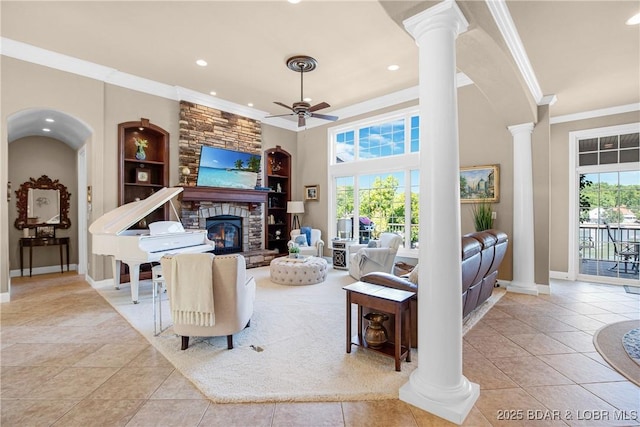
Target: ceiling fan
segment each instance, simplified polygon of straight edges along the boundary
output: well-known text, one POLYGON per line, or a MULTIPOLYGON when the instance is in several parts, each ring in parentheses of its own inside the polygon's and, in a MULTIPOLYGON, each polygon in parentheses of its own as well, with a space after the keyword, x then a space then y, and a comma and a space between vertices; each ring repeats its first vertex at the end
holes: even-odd
POLYGON ((313 106, 304 101, 303 92, 303 76, 304 72, 308 72, 313 70, 317 67, 317 62, 314 58, 307 56, 294 56, 286 60, 287 67, 293 71, 300 72, 301 86, 301 94, 299 102, 294 102, 291 107, 281 102, 274 101, 274 103, 292 111, 292 113, 267 116, 267 118, 272 117, 279 117, 293 115, 298 115, 298 127, 306 126, 306 118, 313 117, 333 121, 339 120, 337 116, 314 113, 319 110, 330 107, 329 103, 322 102, 313 106))

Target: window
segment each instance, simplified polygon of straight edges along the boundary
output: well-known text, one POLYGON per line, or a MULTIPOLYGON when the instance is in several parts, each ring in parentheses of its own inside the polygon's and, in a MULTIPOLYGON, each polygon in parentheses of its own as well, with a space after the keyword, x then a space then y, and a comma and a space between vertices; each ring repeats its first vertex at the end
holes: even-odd
POLYGON ((569 257, 570 271, 575 271, 580 279, 584 275, 589 280, 589 276, 597 276, 596 280, 606 283, 630 283, 638 281, 637 258, 633 255, 640 245, 635 245, 640 239, 640 166, 638 162, 640 158, 640 135, 638 123, 574 132, 570 134, 572 159, 576 171, 572 183, 574 195, 571 200, 575 221, 573 232, 569 234, 571 252, 569 257))
POLYGON ((418 238, 419 152, 419 117, 415 108, 398 112, 351 124, 347 127, 335 128, 329 132, 333 161, 330 167, 331 186, 333 193, 332 197, 335 216, 330 222, 337 229, 337 220, 347 218, 352 219, 353 229, 353 237, 365 244, 369 239, 376 238, 383 232, 394 232, 404 237, 404 248, 411 249, 417 248, 418 238))
POLYGON ((640 160, 640 133, 631 133, 629 134, 604 136, 597 138, 592 138, 580 139, 578 142, 579 162, 579 166, 585 166, 611 164, 637 162, 640 160))

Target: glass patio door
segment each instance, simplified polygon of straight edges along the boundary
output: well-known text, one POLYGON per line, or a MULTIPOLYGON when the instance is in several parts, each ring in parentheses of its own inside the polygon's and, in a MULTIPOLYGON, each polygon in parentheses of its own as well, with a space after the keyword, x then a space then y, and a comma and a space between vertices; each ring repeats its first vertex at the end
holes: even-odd
MULTIPOLYGON (((600 282, 622 283, 639 279, 638 254, 640 247, 640 171, 634 170, 607 170, 601 166, 590 168, 581 168, 584 172, 579 174, 579 231, 578 235, 579 261, 578 274, 588 276, 597 276, 600 282)), ((610 165, 617 169, 616 165, 610 165)))

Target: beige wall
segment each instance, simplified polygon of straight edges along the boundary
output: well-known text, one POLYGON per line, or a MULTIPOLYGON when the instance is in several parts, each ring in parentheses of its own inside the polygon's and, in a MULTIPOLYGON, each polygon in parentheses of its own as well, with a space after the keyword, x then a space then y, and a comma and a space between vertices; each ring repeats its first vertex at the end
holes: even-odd
POLYGON ((539 285, 549 285, 549 227, 550 215, 549 192, 550 188, 549 169, 550 127, 548 106, 540 106, 538 110, 538 120, 533 131, 532 138, 533 196, 534 218, 534 252, 535 256, 534 277, 535 283, 539 285))
MULTIPOLYGON (((73 116, 89 126, 93 130, 93 134, 87 142, 89 149, 89 171, 102 170, 101 155, 91 156, 94 151, 100 152, 103 139, 103 84, 97 81, 6 57, 2 57, 1 84, 2 88, 1 107, 1 120, 3 131, 1 143, 8 153, 6 128, 7 118, 17 112, 31 108, 43 108, 57 110, 73 116)), ((6 262, 1 265, 3 279, 0 290, 3 293, 8 292, 8 283, 5 279, 5 274, 9 275, 8 257, 6 262)), ((101 195, 102 185, 95 185, 94 198, 97 203, 94 207, 94 213, 101 208, 101 195)), ((6 176, 8 168, 8 155, 2 157, 2 176, 6 176)), ((0 219, 7 224, 9 215, 0 219)))
MULTIPOLYGON (((458 94, 459 123, 460 135, 460 166, 471 166, 496 164, 500 166, 499 202, 493 205, 497 216, 494 222, 494 228, 504 231, 512 243, 513 237, 513 137, 491 105, 476 86, 471 85, 459 89, 458 94)), ((471 211, 472 204, 461 204, 461 226, 463 234, 474 231, 473 221, 471 211)), ((508 280, 512 279, 512 246, 509 245, 508 251, 499 271, 499 279, 508 280)))
POLYGON ((640 112, 626 113, 551 125, 550 164, 550 204, 551 208, 550 233, 550 270, 554 272, 566 273, 568 269, 568 248, 569 208, 568 204, 570 191, 568 184, 570 174, 574 172, 569 170, 569 133, 575 131, 627 124, 640 122, 640 112))
MULTIPOLYGON (((80 120, 92 129, 93 133, 87 142, 89 161, 88 183, 93 186, 93 209, 89 222, 115 207, 117 198, 117 123, 145 118, 170 132, 171 158, 170 181, 173 185, 179 181, 177 166, 178 102, 106 84, 101 82, 9 58, 3 57, 1 63, 3 144, 1 164, 3 171, 8 167, 6 133, 7 116, 27 108, 50 108, 64 112, 80 120)), ((640 121, 639 113, 635 112, 550 126, 551 142, 548 157, 548 174, 543 170, 545 157, 543 129, 547 118, 541 116, 534 139, 536 226, 544 229, 544 175, 547 174, 550 184, 548 234, 536 236, 536 256, 541 263, 536 263, 536 281, 545 280, 544 263, 549 263, 551 271, 567 271, 568 132, 572 131, 640 121), (544 239, 550 239, 545 248, 544 239)), ((512 234, 513 189, 512 184, 512 137, 489 103, 474 85, 459 89, 460 161, 461 166, 500 164, 500 201, 495 207, 497 214, 496 227, 512 234)), ((328 226, 327 171, 328 160, 327 129, 336 124, 328 123, 323 126, 295 133, 263 124, 263 149, 280 145, 293 156, 293 197, 302 199, 304 185, 320 185, 320 201, 309 202, 302 222, 321 229, 326 239, 328 226)), ((111 277, 109 265, 102 258, 90 257, 90 275, 95 281, 111 277)), ((462 233, 473 231, 469 205, 461 205, 462 233)), ((406 103, 343 121, 354 121, 373 115, 408 107, 416 103, 406 103)), ((512 262, 510 251, 501 271, 501 278, 510 279, 512 262)), ((4 276, 0 292, 8 291, 4 276)), ((3 220, 6 225, 9 221, 6 212, 3 220)), ((3 260, 3 271, 9 270, 3 260)))
MULTIPOLYGON (((9 261, 11 270, 18 270, 20 265, 19 260, 19 240, 22 236, 22 230, 18 230, 14 225, 17 215, 16 197, 15 191, 19 189, 20 185, 32 178, 37 179, 44 175, 65 185, 70 195, 69 218, 71 222, 71 228, 64 230, 59 228, 56 232, 57 237, 70 237, 70 264, 78 264, 78 245, 72 242, 77 242, 78 236, 78 212, 76 152, 66 144, 54 139, 43 137, 25 137, 10 143, 8 152, 9 160, 8 175, 13 187, 12 201, 9 210, 9 261)), ((59 251, 57 246, 50 247, 34 248, 33 253, 33 267, 59 266, 59 251)), ((24 250, 24 268, 28 266, 28 250, 24 250)))

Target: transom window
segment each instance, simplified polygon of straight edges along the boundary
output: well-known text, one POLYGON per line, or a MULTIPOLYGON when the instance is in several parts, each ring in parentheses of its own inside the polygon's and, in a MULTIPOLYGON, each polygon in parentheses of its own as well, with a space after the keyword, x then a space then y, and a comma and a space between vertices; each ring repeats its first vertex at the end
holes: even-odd
POLYGON ((629 133, 631 134, 615 135, 582 139, 578 140, 579 166, 585 166, 609 164, 637 162, 640 160, 640 133, 629 133))
POLYGON ((419 117, 415 108, 376 117, 330 130, 329 136, 332 149, 330 171, 332 198, 330 229, 338 231, 337 220, 351 219, 353 238, 363 243, 376 238, 383 232, 394 232, 402 236, 404 241, 404 249, 416 249, 418 244, 419 144, 419 117))

